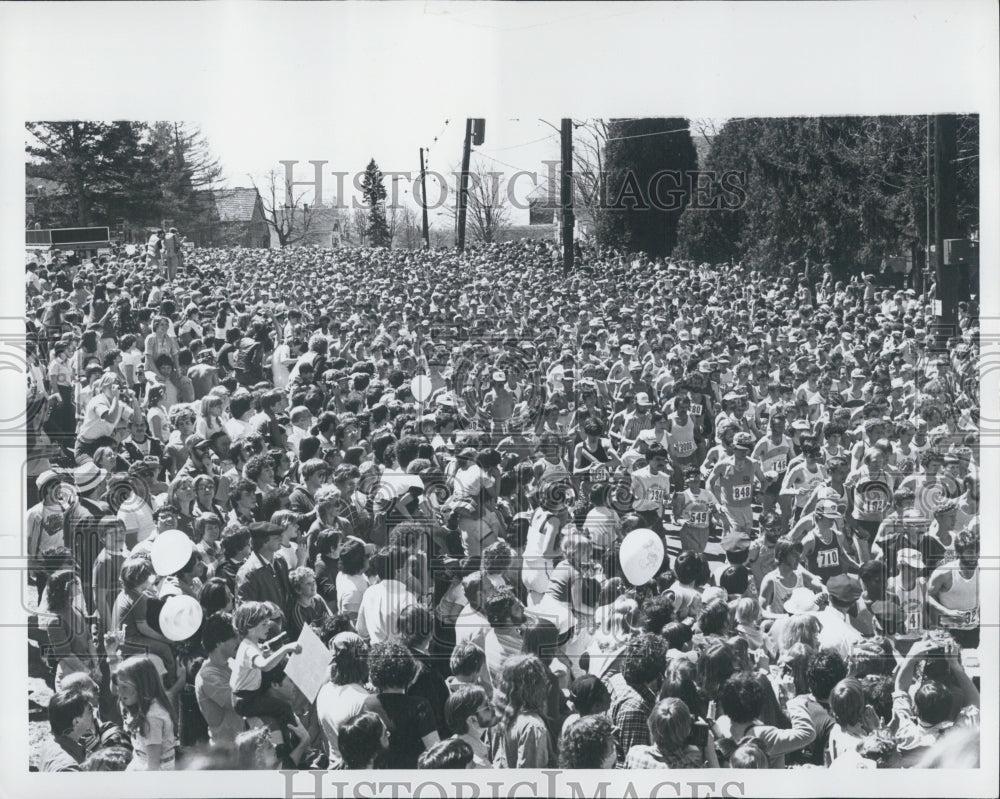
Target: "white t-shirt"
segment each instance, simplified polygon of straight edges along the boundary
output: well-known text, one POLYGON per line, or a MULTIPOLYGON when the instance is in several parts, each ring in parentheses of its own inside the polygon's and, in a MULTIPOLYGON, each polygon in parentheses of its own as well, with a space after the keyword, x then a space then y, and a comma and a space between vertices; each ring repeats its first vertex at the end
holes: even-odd
POLYGON ((661 513, 671 500, 670 481, 669 473, 661 472, 654 475, 650 473, 650 468, 646 466, 632 473, 634 491, 636 496, 632 507, 637 511, 657 511, 661 513))
POLYGON ((128 372, 127 367, 131 366, 133 369, 133 378, 137 383, 143 367, 144 355, 140 350, 130 350, 122 354, 122 372, 128 377, 128 372))
POLYGON ((91 441, 101 437, 112 435, 123 410, 124 406, 119 402, 118 411, 107 420, 103 419, 102 415, 110 409, 111 403, 104 394, 99 394, 88 402, 78 433, 80 439, 91 441))
POLYGON ((360 604, 356 628, 361 636, 369 639, 372 644, 384 642, 398 633, 398 618, 403 609, 417 603, 417 599, 401 582, 389 579, 366 588, 360 604))
POLYGON ((321 687, 316 699, 316 712, 328 743, 330 765, 341 763, 341 757, 338 742, 338 731, 341 726, 360 715, 364 710, 365 702, 372 696, 364 687, 358 684, 338 685, 328 682, 321 687))
POLYGON ((290 377, 290 369, 284 363, 284 361, 290 359, 290 346, 287 344, 280 344, 274 351, 272 357, 272 375, 275 388, 284 388, 288 384, 290 377))
POLYGON ((152 509, 146 501, 133 494, 120 508, 116 517, 125 524, 127 534, 136 536, 136 543, 140 542, 149 537, 156 528, 152 509))
POLYGON ((235 656, 230 663, 232 674, 230 681, 230 685, 234 693, 241 691, 250 691, 257 690, 262 685, 262 670, 253 665, 254 658, 263 654, 260 648, 247 638, 243 638, 238 647, 235 656))
POLYGON ((338 572, 335 583, 336 587, 338 612, 348 614, 355 618, 360 609, 364 593, 370 587, 367 577, 363 574, 349 575, 342 572, 338 572))

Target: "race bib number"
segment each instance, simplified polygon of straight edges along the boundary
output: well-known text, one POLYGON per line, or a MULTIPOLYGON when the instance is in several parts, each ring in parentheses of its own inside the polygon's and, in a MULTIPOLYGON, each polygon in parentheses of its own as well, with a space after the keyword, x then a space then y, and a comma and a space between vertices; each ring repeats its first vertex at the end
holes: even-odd
POLYGON ((873 514, 883 512, 887 506, 886 500, 880 499, 875 499, 865 502, 865 512, 873 514))
POLYGON ((904 610, 905 616, 905 628, 908 633, 917 632, 921 631, 923 627, 923 616, 921 603, 917 601, 908 602, 904 610))
POLYGON ((770 461, 770 470, 779 473, 786 470, 788 462, 787 455, 774 458, 770 461))
POLYGON ((689 415, 696 416, 701 416, 703 409, 703 405, 699 403, 691 403, 689 411, 689 415))
POLYGON ((839 566, 839 549, 828 549, 817 551, 817 565, 819 569, 835 568, 839 566))
POLYGON ((940 626, 945 627, 973 627, 979 625, 979 608, 963 612, 960 618, 955 619, 942 616, 940 620, 940 626))
POLYGON ((609 472, 603 467, 593 468, 590 474, 590 479, 595 482, 606 482, 609 478, 609 472))
POLYGON ((752 484, 740 484, 733 487, 732 493, 734 501, 750 500, 752 494, 752 484))
POLYGON ((689 525, 696 527, 707 527, 709 523, 709 511, 690 511, 687 515, 687 521, 689 525))
POLYGON ((666 493, 662 488, 654 488, 650 490, 648 496, 649 500, 655 502, 664 502, 666 493))
POLYGON ((694 451, 695 447, 694 441, 681 441, 676 444, 676 449, 678 456, 685 457, 689 455, 694 451))

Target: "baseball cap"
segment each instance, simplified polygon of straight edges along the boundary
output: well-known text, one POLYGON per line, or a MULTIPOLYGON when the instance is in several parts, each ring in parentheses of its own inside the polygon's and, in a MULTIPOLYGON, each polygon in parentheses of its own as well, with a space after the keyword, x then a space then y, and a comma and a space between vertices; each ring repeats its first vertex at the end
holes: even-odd
POLYGON ((836 503, 832 500, 820 500, 816 503, 815 514, 822 517, 832 519, 841 519, 842 515, 836 503))
POLYGON ((851 379, 863 379, 867 377, 867 373, 863 370, 859 368, 854 368, 851 373, 851 379))
POLYGON ((905 565, 915 569, 925 569, 925 564, 921 554, 918 550, 911 548, 902 548, 897 553, 897 565, 905 565))
POLYGON ((751 451, 755 445, 754 437, 751 434, 743 432, 745 433, 740 433, 735 436, 733 445, 735 449, 751 451))
POLYGON ((638 405, 644 406, 648 406, 652 405, 648 395, 646 392, 638 392, 635 398, 638 405))

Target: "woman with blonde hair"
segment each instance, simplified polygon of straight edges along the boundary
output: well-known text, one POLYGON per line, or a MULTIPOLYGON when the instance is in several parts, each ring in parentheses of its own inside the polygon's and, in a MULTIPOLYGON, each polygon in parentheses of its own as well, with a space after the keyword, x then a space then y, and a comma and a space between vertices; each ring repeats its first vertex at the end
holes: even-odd
MULTIPOLYGON (((147 656, 133 656, 123 661, 114 674, 122 718, 132 743, 134 755, 127 770, 136 771, 174 770, 177 742, 173 705, 154 662, 147 656)), ((175 683, 175 687, 184 685, 182 677, 175 683)))
POLYGON ((207 440, 216 432, 225 430, 222 418, 224 403, 222 397, 215 395, 207 395, 201 399, 198 417, 195 429, 196 434, 207 440))
POLYGON ((194 519, 198 512, 198 507, 196 503, 196 495, 193 478, 185 475, 179 475, 172 480, 168 487, 165 503, 174 507, 179 511, 175 527, 185 532, 194 540, 195 536, 194 529, 194 519))
POLYGON ((92 454, 93 462, 100 468, 110 473, 116 471, 115 467, 117 463, 117 456, 114 450, 108 446, 101 446, 92 454))
POLYGON ((746 641, 752 651, 764 649, 764 636, 760 628, 761 610, 758 600, 753 597, 744 597, 737 601, 734 614, 735 618, 737 635, 746 641))
POLYGON ((574 530, 564 535, 560 544, 562 558, 551 573, 548 586, 542 598, 532 610, 535 614, 549 619, 556 625, 567 655, 574 664, 578 663, 579 657, 588 647, 597 602, 601 587, 594 577, 594 566, 592 560, 593 547, 589 537, 574 530))
POLYGON ((778 641, 778 652, 779 656, 796 644, 801 643, 806 645, 815 650, 819 650, 819 634, 822 629, 822 624, 816 616, 807 613, 793 615, 782 627, 778 641))

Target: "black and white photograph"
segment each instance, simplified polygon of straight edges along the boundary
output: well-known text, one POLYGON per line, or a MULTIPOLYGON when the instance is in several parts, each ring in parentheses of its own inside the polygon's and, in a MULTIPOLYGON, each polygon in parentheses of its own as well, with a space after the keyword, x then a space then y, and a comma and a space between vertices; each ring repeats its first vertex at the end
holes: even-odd
MULTIPOLYGON (((217 55, 173 36, 231 16, 234 4, 189 8, 159 31, 135 4, 80 4, 92 12, 121 10, 122 40, 86 42, 87 20, 62 71, 3 91, 7 295, 2 328, 4 483, 11 521, 3 551, 5 665, 2 724, 19 741, 3 764, 17 795, 122 796, 666 796, 997 795, 997 538, 997 470, 997 116, 995 41, 982 76, 952 64, 949 87, 927 101, 903 74, 875 100, 859 85, 824 102, 772 102, 766 83, 749 99, 703 102, 697 74, 616 66, 630 103, 565 79, 565 95, 535 85, 551 72, 517 49, 517 93, 481 77, 501 68, 490 61, 455 79, 475 48, 420 66, 395 35, 466 28, 478 42, 542 41, 572 14, 633 33, 672 10, 659 4, 540 4, 505 29, 499 3, 353 4, 310 8, 254 3, 262 19, 216 32, 217 55), (323 53, 302 19, 344 23, 329 47, 368 30, 382 32, 394 67, 323 53), (296 15, 298 34, 263 36, 267 23, 296 15), (311 60, 294 67, 277 56, 301 51, 311 60), (116 71, 135 56, 138 77, 116 71)), ((995 6, 954 3, 962 32, 996 20, 995 6)), ((909 42, 897 4, 870 4, 887 15, 894 54, 909 42)), ((794 20, 810 4, 756 4, 794 20)), ((675 4, 678 22, 713 5, 696 4, 675 4)), ((897 70, 873 56, 873 82, 897 70)), ((0 9, 22 31, 33 18, 0 9)), ((947 4, 913 6, 946 17, 947 4)))

